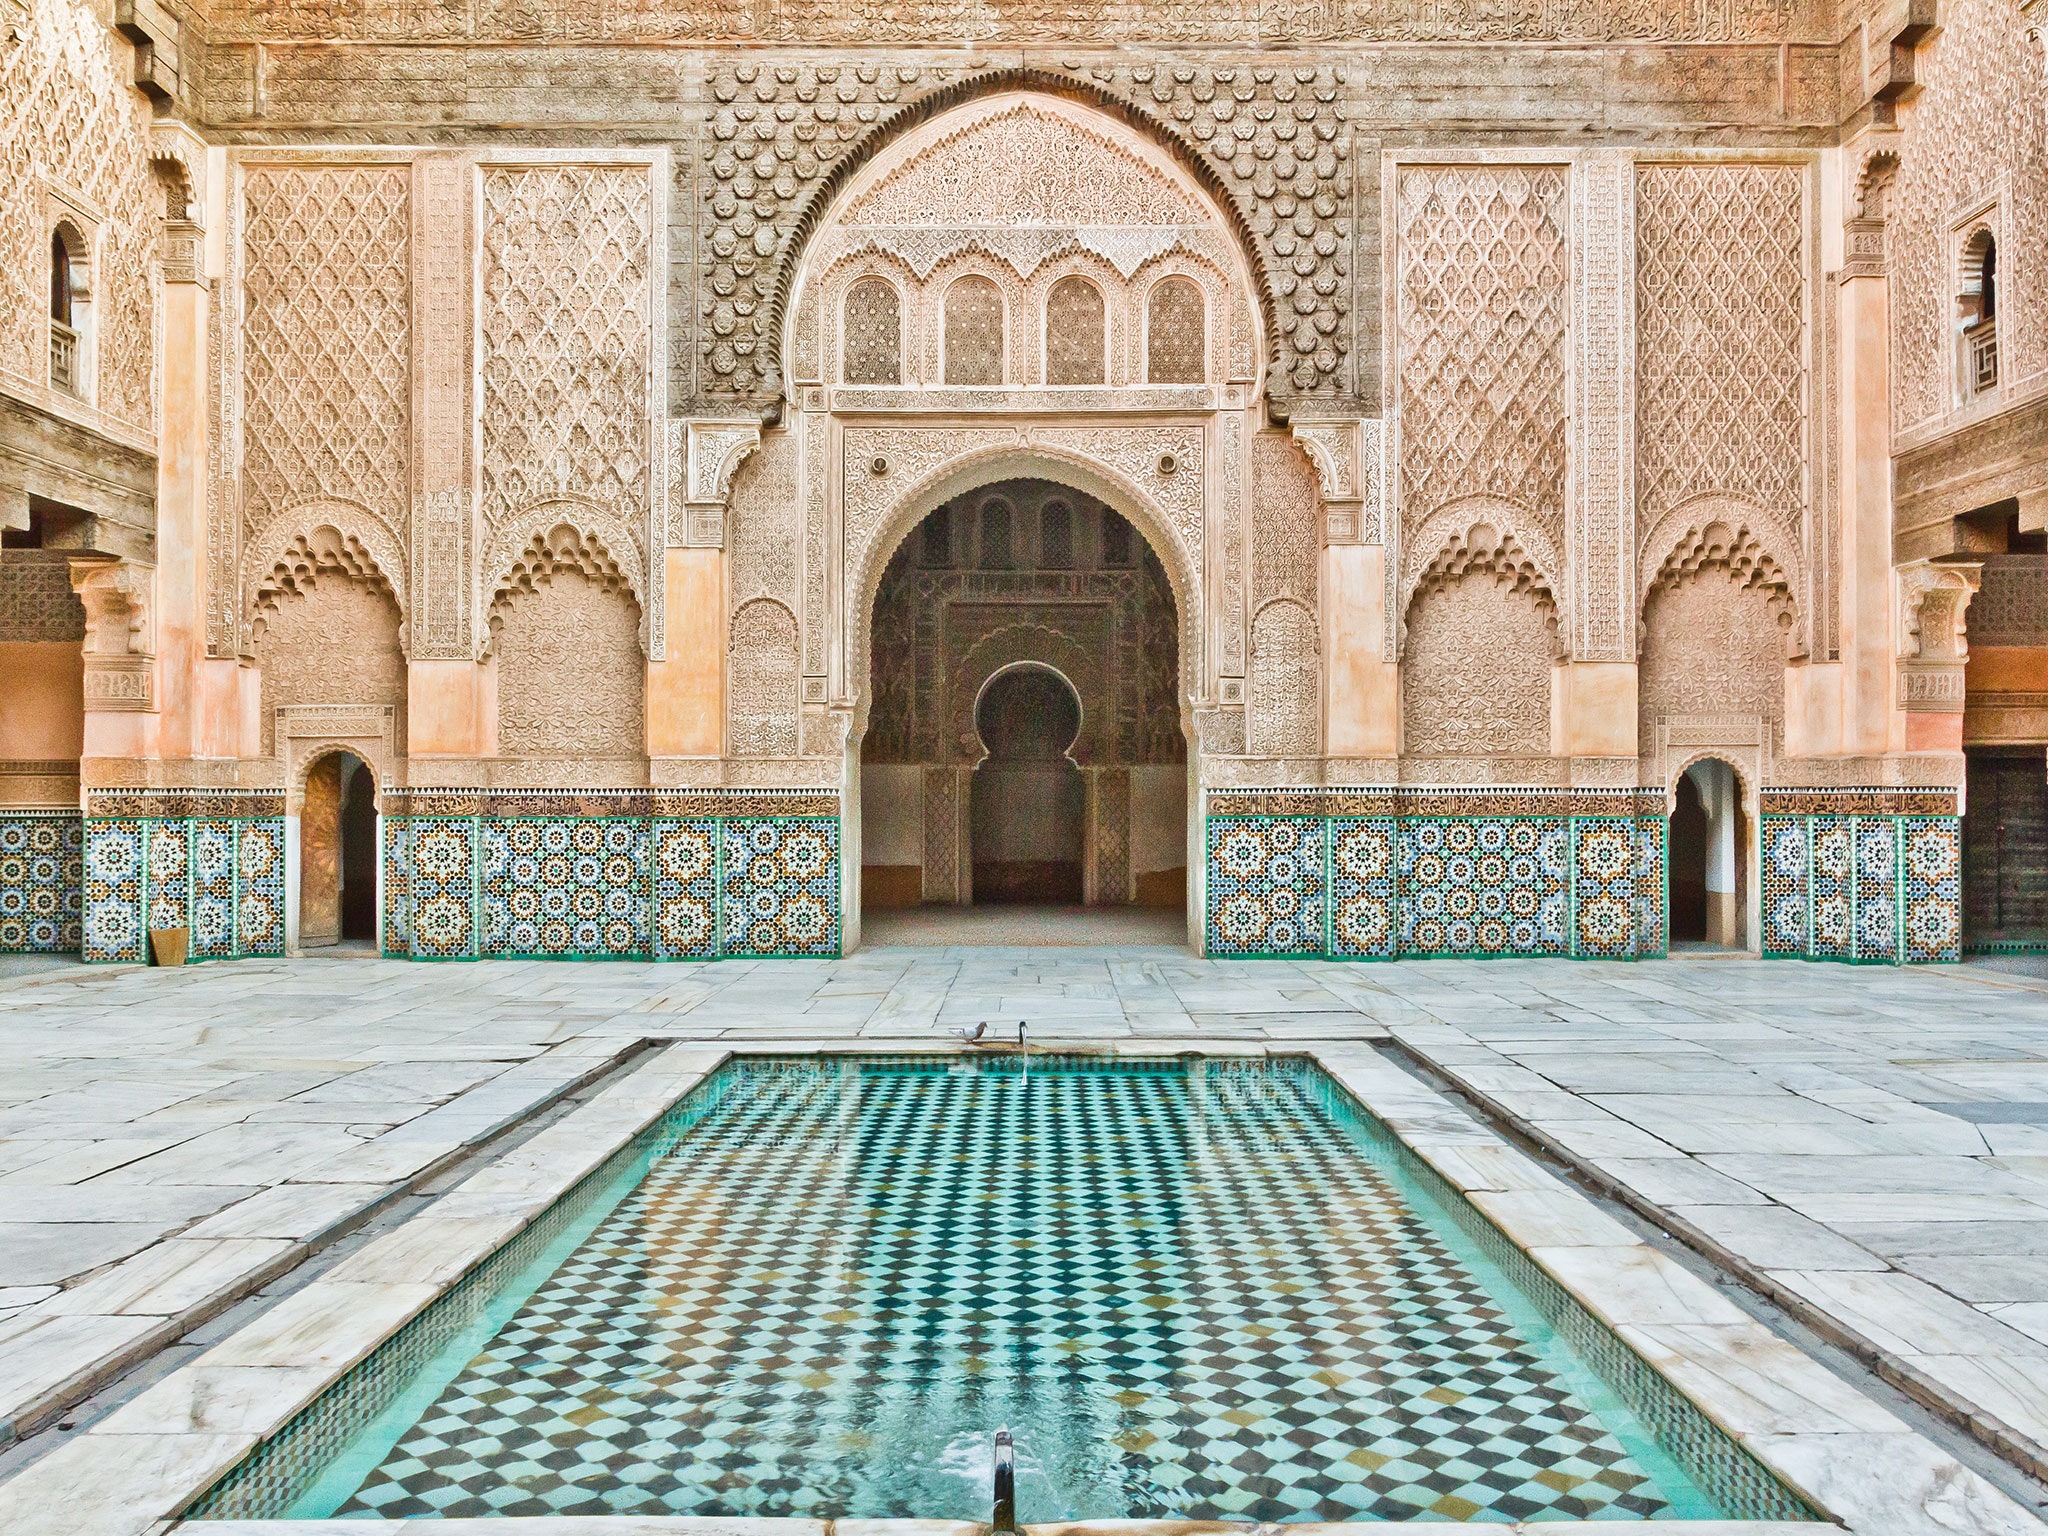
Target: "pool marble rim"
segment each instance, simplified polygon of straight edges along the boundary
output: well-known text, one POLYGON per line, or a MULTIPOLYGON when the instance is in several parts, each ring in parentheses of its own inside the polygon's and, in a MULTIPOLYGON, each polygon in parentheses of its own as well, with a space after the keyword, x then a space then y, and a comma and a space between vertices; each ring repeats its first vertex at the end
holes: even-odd
MULTIPOLYGON (((707 1517, 571 1517, 484 1521, 178 1521, 203 1492, 379 1345, 657 1120, 730 1057, 951 1054, 943 1044, 789 1041, 761 1051, 664 1042, 586 1104, 473 1174, 400 1224, 0 1485, 0 1530, 19 1536, 277 1536, 354 1536, 403 1528, 447 1536, 926 1536, 981 1529, 948 1521, 748 1520, 707 1517)), ((1813 1361, 1426 1084, 1363 1043, 1275 1042, 1259 1050, 1132 1040, 1105 1054, 1125 1056, 1307 1057, 1721 1429, 1817 1510, 1851 1531, 1876 1536, 1968 1531, 1986 1536, 2048 1536, 2048 1525, 1878 1404, 1813 1361)), ((1267 1528, 1182 1521, 1104 1521, 1032 1528, 1035 1536, 1165 1536, 1267 1528)), ((1763 1536, 1826 1529, 1811 1523, 1657 1521, 1656 1528, 1699 1536, 1763 1536)), ((1057 1054, 1087 1054, 1063 1042, 1057 1054)))

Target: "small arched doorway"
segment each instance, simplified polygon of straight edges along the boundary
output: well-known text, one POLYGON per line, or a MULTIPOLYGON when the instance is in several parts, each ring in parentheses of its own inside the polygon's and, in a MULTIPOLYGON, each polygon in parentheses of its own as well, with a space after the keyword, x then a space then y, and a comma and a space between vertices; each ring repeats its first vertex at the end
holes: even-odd
POLYGON ((374 775, 368 764, 352 753, 337 750, 319 758, 308 773, 300 820, 300 857, 299 944, 302 949, 374 944, 377 938, 377 818, 374 775))
POLYGON ((1679 777, 1669 827, 1668 866, 1670 935, 1673 945, 1742 950, 1747 944, 1746 888, 1748 872, 1747 831, 1739 781, 1730 764, 1709 757, 1693 764, 1679 777))
POLYGON ((1034 663, 1020 663, 999 671, 982 687, 973 716, 986 756, 975 768, 969 791, 972 888, 976 903, 1080 904, 1084 900, 1085 790, 1081 770, 1070 755, 1082 725, 1082 704, 1071 683, 1055 669, 1034 663))

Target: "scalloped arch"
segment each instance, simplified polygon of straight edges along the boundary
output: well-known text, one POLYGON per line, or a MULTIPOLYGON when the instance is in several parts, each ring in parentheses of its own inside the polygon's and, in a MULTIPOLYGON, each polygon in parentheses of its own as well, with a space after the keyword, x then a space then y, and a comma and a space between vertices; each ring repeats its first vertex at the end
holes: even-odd
POLYGON ((782 247, 765 330, 776 352, 764 384, 778 399, 769 419, 776 419, 791 376, 786 356, 790 300, 825 216, 857 177, 894 144, 947 112, 985 98, 1018 92, 1037 93, 1097 110, 1159 145, 1220 209, 1251 278, 1266 355, 1270 359, 1281 355, 1274 283, 1240 199, 1188 139, 1171 126, 1100 85, 1042 67, 1023 65, 993 70, 940 86, 861 138, 858 150, 836 164, 811 192, 801 208, 782 247))
POLYGON ((251 640, 261 625, 261 613, 270 595, 295 588, 296 573, 334 570, 383 585, 400 610, 400 649, 409 657, 409 608, 403 547, 396 534, 379 517, 357 503, 328 499, 297 503, 270 520, 252 538, 242 554, 242 589, 247 595, 241 621, 251 640))

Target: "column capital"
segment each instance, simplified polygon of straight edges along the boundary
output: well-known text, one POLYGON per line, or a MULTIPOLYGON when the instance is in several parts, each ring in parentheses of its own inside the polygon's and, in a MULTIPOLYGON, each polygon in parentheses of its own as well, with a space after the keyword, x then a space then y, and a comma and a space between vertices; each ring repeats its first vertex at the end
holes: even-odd
POLYGON ((723 547, 725 512, 733 477, 742 461, 760 446, 761 424, 756 418, 676 418, 668 422, 669 510, 666 542, 669 547, 723 547))
POLYGON ((1381 464, 1382 422, 1377 418, 1295 418, 1289 422, 1290 433, 1303 449, 1316 474, 1325 514, 1324 542, 1328 545, 1385 543, 1383 481, 1381 464))

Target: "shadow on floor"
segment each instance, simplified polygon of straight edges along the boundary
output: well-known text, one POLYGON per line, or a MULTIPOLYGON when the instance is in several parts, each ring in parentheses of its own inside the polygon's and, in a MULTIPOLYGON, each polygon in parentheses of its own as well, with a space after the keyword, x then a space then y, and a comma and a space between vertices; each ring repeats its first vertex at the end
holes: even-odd
POLYGON ((1008 905, 965 907, 935 905, 865 913, 861 924, 865 947, 940 946, 1094 946, 1159 945, 1188 948, 1186 916, 1181 911, 1128 907, 1008 905))

